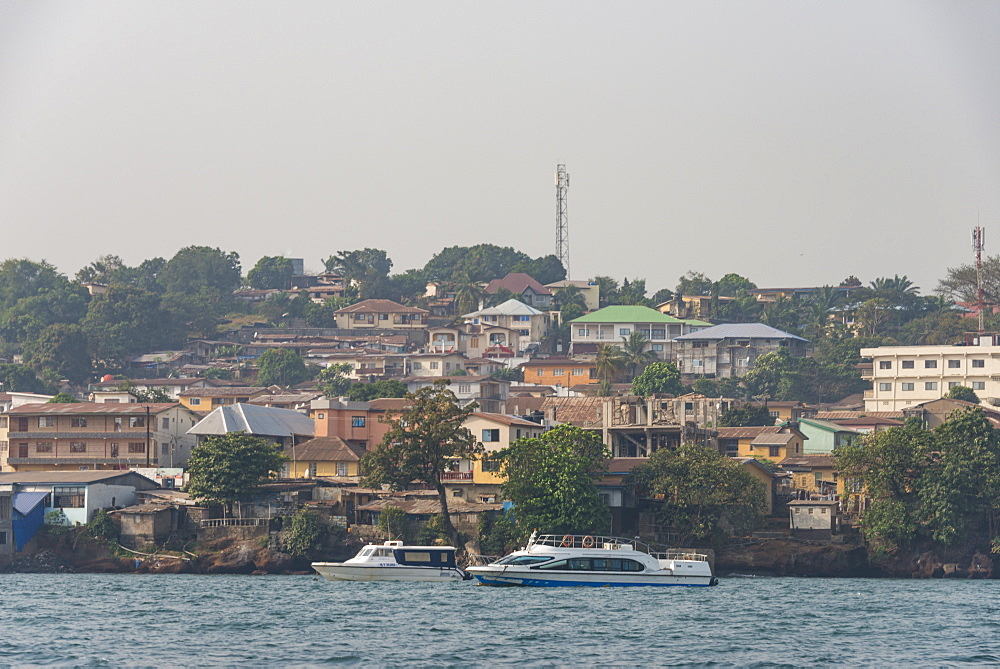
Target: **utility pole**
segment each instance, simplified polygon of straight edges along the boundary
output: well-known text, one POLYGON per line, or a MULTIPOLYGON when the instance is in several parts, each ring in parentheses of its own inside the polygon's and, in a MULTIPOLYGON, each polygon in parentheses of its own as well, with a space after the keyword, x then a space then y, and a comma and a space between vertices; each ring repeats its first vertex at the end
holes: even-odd
POLYGON ((564 164, 558 164, 555 177, 556 193, 556 256, 562 264, 566 272, 566 279, 570 279, 569 240, 568 227, 567 194, 569 183, 569 177, 564 164))
POLYGON ((151 439, 150 408, 147 404, 145 407, 146 446, 146 468, 150 468, 150 462, 151 456, 150 451, 151 439))

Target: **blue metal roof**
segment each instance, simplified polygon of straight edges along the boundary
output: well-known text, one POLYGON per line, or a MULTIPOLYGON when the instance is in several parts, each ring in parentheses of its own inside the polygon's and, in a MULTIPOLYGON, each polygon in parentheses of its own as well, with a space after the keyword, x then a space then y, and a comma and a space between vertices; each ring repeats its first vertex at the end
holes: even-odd
POLYGON ((807 342, 804 338, 785 332, 761 323, 740 323, 736 324, 722 324, 707 328, 696 332, 675 337, 675 340, 718 340, 730 338, 761 339, 792 339, 807 342))
POLYGON ((14 509, 23 515, 27 515, 49 494, 45 492, 18 492, 13 495, 12 503, 14 509))

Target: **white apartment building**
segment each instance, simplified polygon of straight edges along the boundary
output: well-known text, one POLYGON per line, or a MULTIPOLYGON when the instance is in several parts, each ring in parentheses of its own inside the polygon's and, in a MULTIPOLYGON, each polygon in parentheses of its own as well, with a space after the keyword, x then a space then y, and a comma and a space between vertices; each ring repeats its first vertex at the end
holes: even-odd
POLYGON ((872 359, 872 370, 863 372, 863 376, 871 376, 872 389, 865 392, 865 411, 895 411, 940 398, 955 386, 970 386, 985 403, 1000 405, 1000 346, 984 338, 984 345, 960 346, 889 346, 860 349, 861 357, 872 359))

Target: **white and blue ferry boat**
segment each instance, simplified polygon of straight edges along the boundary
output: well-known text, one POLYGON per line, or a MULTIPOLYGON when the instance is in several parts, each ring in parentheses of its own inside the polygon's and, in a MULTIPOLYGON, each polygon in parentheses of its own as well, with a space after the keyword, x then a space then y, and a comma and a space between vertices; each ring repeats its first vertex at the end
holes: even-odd
POLYGON ((372 544, 364 546, 355 557, 340 563, 326 562, 315 562, 310 566, 327 580, 336 581, 451 581, 471 580, 470 576, 457 565, 455 558, 456 547, 446 546, 406 546, 400 541, 387 541, 380 545, 372 544))
POLYGON ((483 585, 548 587, 557 586, 613 587, 622 586, 708 586, 717 584, 706 555, 687 552, 655 552, 644 544, 619 538, 587 535, 539 535, 533 532, 526 547, 489 564, 468 567, 467 571, 483 585))

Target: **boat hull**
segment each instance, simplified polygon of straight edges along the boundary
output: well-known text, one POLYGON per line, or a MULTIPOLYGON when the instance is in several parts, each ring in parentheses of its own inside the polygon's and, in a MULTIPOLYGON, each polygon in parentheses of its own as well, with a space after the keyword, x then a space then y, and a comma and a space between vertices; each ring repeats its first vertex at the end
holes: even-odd
POLYGON ((407 566, 389 566, 355 565, 343 563, 312 563, 313 569, 329 581, 423 581, 428 582, 459 581, 463 580, 463 573, 456 569, 450 568, 407 566))
POLYGON ((526 571, 485 567, 471 567, 467 570, 480 584, 497 586, 556 587, 634 587, 655 586, 707 587, 715 584, 716 580, 713 576, 678 576, 670 574, 644 573, 627 574, 595 573, 547 573, 543 575, 536 570, 526 571))

